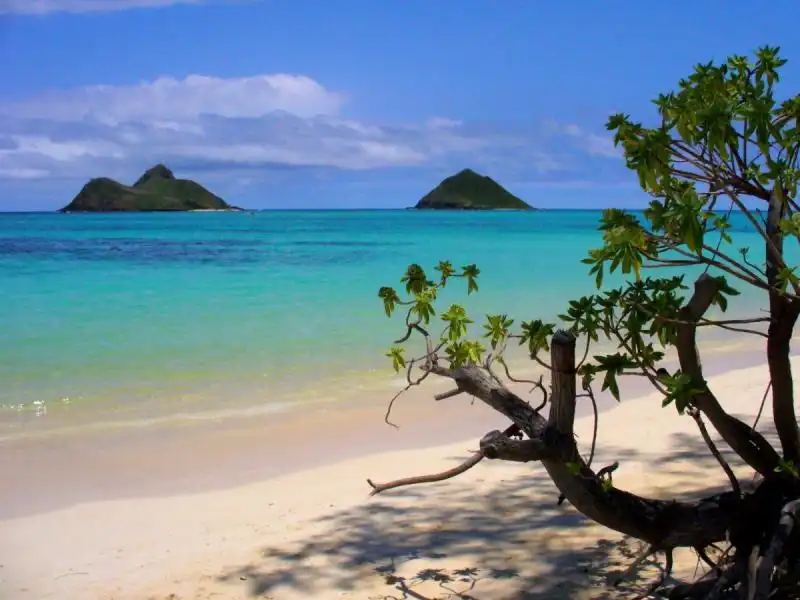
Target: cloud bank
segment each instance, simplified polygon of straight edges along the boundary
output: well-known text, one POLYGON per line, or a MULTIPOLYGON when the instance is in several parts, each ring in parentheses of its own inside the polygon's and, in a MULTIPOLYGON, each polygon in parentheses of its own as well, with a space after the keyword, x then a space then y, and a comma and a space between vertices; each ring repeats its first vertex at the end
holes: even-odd
POLYGON ((151 164, 161 161, 179 170, 223 171, 227 170, 318 167, 354 171, 378 168, 457 164, 524 161, 524 168, 544 173, 562 168, 554 157, 535 147, 529 135, 471 125, 444 117, 434 117, 417 124, 373 124, 342 116, 347 95, 331 90, 309 77, 287 73, 225 79, 197 74, 181 79, 165 77, 131 86, 99 85, 45 93, 14 103, 0 103, 0 178, 28 180, 48 178, 85 178, 101 174, 128 179, 151 164))

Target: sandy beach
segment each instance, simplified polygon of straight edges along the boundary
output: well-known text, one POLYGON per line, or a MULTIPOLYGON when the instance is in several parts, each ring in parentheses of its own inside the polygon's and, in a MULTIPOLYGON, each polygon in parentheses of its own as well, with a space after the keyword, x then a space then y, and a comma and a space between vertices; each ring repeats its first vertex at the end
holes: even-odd
MULTIPOLYGON (((607 579, 627 567, 641 543, 587 522, 567 503, 557 507, 557 492, 540 465, 484 462, 454 480, 391 491, 370 499, 366 477, 379 481, 439 471, 466 459, 485 431, 506 426, 501 416, 462 397, 437 404, 430 399, 436 384, 411 393, 396 413, 399 431, 381 423, 386 398, 376 397, 350 411, 317 411, 299 423, 269 427, 255 418, 219 425, 173 427, 126 434, 108 432, 78 437, 58 436, 3 444, 0 468, 6 488, 0 506, 0 598, 6 600, 165 600, 449 598, 459 593, 482 599, 614 598, 622 592, 607 587, 607 579)), ((706 451, 693 421, 647 395, 614 404, 604 397, 596 466, 621 461, 613 482, 618 487, 663 498, 710 494, 726 481, 723 473, 706 451)), ((730 413, 752 417, 758 410, 767 379, 756 355, 716 359, 710 383, 730 413)), ((581 449, 587 452, 593 423, 584 406, 576 427, 581 449)), ((677 575, 691 576, 698 564, 688 551, 679 556, 677 575)), ((639 583, 655 575, 652 560, 637 576, 639 583)), ((745 481, 753 474, 733 461, 745 481)), ((770 423, 762 422, 758 428, 768 433, 770 423)))

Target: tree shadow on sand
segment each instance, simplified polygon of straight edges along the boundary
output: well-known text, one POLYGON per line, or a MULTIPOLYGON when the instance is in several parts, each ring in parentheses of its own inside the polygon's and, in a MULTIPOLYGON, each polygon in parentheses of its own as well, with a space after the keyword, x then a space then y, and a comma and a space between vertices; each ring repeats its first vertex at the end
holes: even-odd
MULTIPOLYGON (((452 598, 480 600, 542 600, 554 598, 603 599, 633 597, 641 593, 658 574, 661 561, 651 557, 631 577, 617 587, 610 585, 633 561, 643 548, 641 541, 626 538, 589 521, 567 504, 557 505, 558 492, 540 465, 520 465, 504 480, 489 483, 480 478, 480 472, 468 482, 458 479, 438 484, 394 490, 365 502, 362 506, 332 513, 319 519, 317 533, 287 547, 264 547, 258 560, 234 568, 218 577, 221 582, 246 585, 250 597, 277 597, 290 590, 311 598, 324 592, 349 598, 426 600, 452 598)), ((684 490, 691 490, 694 498, 715 494, 722 486, 697 489, 698 473, 708 481, 723 482, 722 472, 699 435, 674 434, 669 453, 648 458, 634 448, 603 448, 603 454, 624 457, 640 459, 669 475, 674 488, 660 491, 663 498, 685 499, 684 490)), ((475 470, 507 467, 486 461, 475 470)), ((683 562, 694 568, 694 558, 687 549, 683 562)), ((730 451, 724 453, 736 468, 735 458, 730 451)))

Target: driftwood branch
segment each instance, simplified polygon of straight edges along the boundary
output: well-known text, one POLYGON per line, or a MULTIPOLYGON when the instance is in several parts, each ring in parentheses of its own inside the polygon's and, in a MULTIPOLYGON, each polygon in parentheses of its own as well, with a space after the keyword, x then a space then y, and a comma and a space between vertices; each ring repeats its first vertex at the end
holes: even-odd
MULTIPOLYGON (((479 463, 483 458, 487 457, 482 450, 475 453, 456 467, 437 473, 429 475, 416 476, 394 480, 383 483, 375 483, 371 479, 367 479, 368 484, 372 487, 372 491, 369 496, 373 496, 388 490, 417 484, 438 482, 453 478, 467 471, 479 463)), ((508 439, 519 432, 519 428, 515 425, 512 425, 503 432, 490 432, 484 439, 488 436, 495 434, 502 436, 508 439)))

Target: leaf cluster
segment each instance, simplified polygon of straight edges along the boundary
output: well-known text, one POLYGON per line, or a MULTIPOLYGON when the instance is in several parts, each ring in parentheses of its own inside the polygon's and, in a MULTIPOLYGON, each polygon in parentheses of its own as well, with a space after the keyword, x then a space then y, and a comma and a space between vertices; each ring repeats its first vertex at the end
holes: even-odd
MULTIPOLYGON (((666 376, 659 367, 666 348, 676 344, 685 297, 687 268, 699 267, 718 279, 720 285, 712 303, 725 312, 731 298, 739 293, 730 280, 785 294, 798 293, 800 277, 783 259, 782 251, 772 252, 778 275, 768 276, 765 262, 751 261, 748 248, 734 248, 733 210, 739 211, 764 239, 768 254, 775 235, 800 238, 800 209, 794 202, 798 182, 800 95, 777 101, 775 86, 780 81, 779 70, 785 63, 777 48, 763 46, 753 57, 733 56, 722 64, 701 64, 671 92, 655 99, 659 120, 650 128, 622 113, 610 117, 606 126, 651 202, 642 215, 611 208, 603 212, 598 228, 603 245, 589 251, 584 261, 598 291, 570 302, 559 318, 564 327, 587 342, 587 351, 578 368, 584 387, 599 379, 603 388, 619 399, 619 377, 634 374, 645 376, 664 395, 664 402, 684 411, 705 384, 679 372, 666 376), (777 231, 767 232, 762 218, 747 205, 750 200, 782 203, 777 231), (604 340, 612 342, 614 352, 589 354, 590 346, 604 340), (619 272, 623 284, 607 290, 607 274, 619 272), (645 270, 665 266, 669 269, 661 277, 645 276, 645 270)), ((534 360, 547 351, 557 324, 537 319, 517 322, 506 314, 487 315, 480 340, 467 337, 473 322, 464 307, 454 303, 438 317, 443 326, 439 348, 453 367, 501 359, 510 340, 517 340, 534 360)), ((402 298, 394 288, 384 287, 378 291, 388 317, 400 306, 407 307, 406 326, 428 337, 426 328, 436 316, 437 293, 456 277, 466 280, 468 294, 478 290, 479 268, 470 264, 457 271, 448 260, 437 265, 431 278, 420 265, 411 265, 400 281, 406 291, 402 298)), ((403 347, 397 344, 388 354, 396 370, 405 366, 403 347)))

